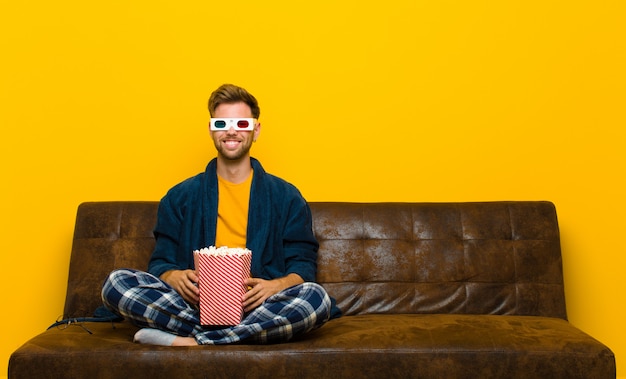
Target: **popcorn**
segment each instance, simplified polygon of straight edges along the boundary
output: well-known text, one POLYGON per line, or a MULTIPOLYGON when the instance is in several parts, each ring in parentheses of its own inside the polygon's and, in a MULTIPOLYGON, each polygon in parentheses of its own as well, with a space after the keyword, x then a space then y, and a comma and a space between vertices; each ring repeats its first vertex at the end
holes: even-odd
POLYGON ((242 297, 247 289, 245 281, 250 275, 251 260, 252 252, 245 248, 230 248, 223 246, 218 248, 211 246, 193 252, 196 269, 199 279, 198 284, 200 292, 200 321, 202 325, 213 325, 230 326, 237 325, 241 322, 243 315, 242 297))
POLYGON ((251 254, 250 250, 246 248, 230 248, 226 246, 222 246, 218 248, 214 246, 210 246, 194 251, 194 257, 196 253, 197 254, 205 254, 217 256, 235 255, 238 256, 249 254, 251 254))

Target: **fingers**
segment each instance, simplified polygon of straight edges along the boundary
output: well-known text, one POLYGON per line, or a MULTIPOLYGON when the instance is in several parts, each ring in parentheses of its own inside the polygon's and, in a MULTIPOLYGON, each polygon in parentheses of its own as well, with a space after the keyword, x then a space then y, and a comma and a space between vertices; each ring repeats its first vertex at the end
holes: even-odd
POLYGON ((249 291, 245 293, 242 300, 242 304, 245 312, 248 312, 262 304, 262 302, 270 295, 264 295, 259 286, 255 286, 249 291))
POLYGON ((259 279, 255 278, 248 278, 245 280, 245 284, 249 287, 253 287, 255 286, 259 283, 259 279))
POLYGON ((198 304, 199 300, 199 291, 196 285, 198 278, 193 270, 172 270, 163 275, 162 274, 162 279, 172 286, 186 301, 192 304, 198 304))
POLYGON ((188 303, 194 304, 198 304, 199 302, 199 292, 197 287, 189 282, 187 282, 181 289, 179 292, 188 303))
POLYGON ((190 270, 185 270, 185 275, 181 283, 181 288, 182 292, 181 294, 186 301, 194 304, 198 304, 199 300, 199 290, 196 284, 199 281, 194 271, 190 270))
POLYGON ((243 302, 244 312, 248 312, 254 309, 262 304, 263 302, 267 297, 265 297, 259 294, 258 294, 243 302))
POLYGON ((252 310, 260 305, 269 297, 276 293, 275 289, 271 287, 272 281, 265 280, 256 278, 250 278, 246 280, 246 284, 252 288, 245 293, 242 299, 242 303, 244 307, 244 311, 247 312, 252 310))
POLYGON ((198 283, 199 279, 195 271, 193 270, 186 270, 185 272, 189 280, 194 283, 198 283))

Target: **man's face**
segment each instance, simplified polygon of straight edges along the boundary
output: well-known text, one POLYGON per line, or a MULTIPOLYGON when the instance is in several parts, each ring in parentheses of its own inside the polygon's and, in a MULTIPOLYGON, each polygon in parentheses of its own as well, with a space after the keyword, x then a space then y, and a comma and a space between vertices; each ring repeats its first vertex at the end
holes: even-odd
MULTIPOLYGON (((249 152, 252 145, 260 133, 260 124, 257 122, 252 131, 238 131, 233 128, 222 131, 212 131, 210 132, 219 156, 227 160, 239 160, 250 157, 249 152)), ((241 101, 236 103, 225 103, 218 105, 214 112, 214 118, 251 118, 253 117, 249 106, 241 101)))

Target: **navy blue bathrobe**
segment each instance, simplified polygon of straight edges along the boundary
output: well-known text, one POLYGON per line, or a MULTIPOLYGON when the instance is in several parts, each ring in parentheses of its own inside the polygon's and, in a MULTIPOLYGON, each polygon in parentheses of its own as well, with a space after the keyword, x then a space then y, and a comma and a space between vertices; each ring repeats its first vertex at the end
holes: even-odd
MULTIPOLYGON (((251 275, 256 278, 273 279, 292 273, 300 275, 304 281, 311 282, 315 281, 318 243, 312 231, 312 220, 309 206, 295 186, 277 177, 267 173, 256 159, 252 158, 251 163, 254 171, 251 189, 247 230, 247 248, 252 251, 251 275)), ((207 166, 205 172, 188 179, 169 190, 159 204, 157 224, 154 230, 156 245, 148 267, 149 272, 158 277, 168 270, 177 269, 181 270, 194 268, 193 251, 202 248, 214 245, 217 219, 218 189, 216 166, 218 162, 214 158, 207 166)))

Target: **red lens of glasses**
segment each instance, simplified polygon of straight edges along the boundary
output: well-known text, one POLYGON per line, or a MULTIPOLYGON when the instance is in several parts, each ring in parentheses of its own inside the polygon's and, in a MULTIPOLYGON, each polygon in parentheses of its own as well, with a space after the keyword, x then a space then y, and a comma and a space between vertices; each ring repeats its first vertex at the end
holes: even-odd
POLYGON ((246 120, 238 120, 237 123, 237 127, 241 129, 245 129, 249 127, 249 122, 246 120))

